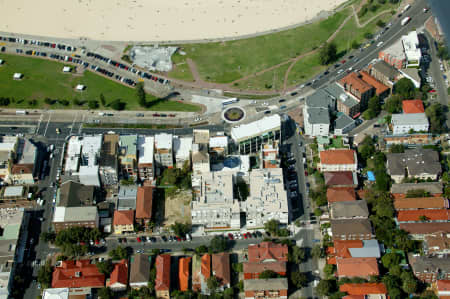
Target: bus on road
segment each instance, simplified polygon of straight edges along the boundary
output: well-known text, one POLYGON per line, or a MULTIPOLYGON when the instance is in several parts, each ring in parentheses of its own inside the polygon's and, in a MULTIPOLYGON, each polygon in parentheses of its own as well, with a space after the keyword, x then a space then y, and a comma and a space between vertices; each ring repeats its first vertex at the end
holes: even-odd
POLYGON ((226 106, 237 102, 240 100, 237 98, 228 98, 230 99, 222 100, 222 106, 226 106))

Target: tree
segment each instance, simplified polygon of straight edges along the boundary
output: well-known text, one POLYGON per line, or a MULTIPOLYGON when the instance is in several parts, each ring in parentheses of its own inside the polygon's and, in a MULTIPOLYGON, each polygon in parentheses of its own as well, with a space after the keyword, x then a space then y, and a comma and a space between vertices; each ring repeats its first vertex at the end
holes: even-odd
POLYGON ((267 221, 264 225, 264 230, 272 234, 276 234, 279 228, 279 221, 274 219, 267 221))
POLYGON ((128 255, 127 250, 123 247, 119 246, 114 249, 111 250, 108 254, 113 260, 117 260, 126 259, 128 255))
POLYGON ((412 294, 416 292, 418 287, 418 283, 417 280, 412 273, 408 271, 405 271, 401 273, 400 277, 402 281, 402 285, 401 287, 404 292, 408 294, 412 294))
POLYGON ((212 275, 207 280, 207 285, 208 289, 212 292, 215 292, 220 285, 220 281, 219 280, 216 276, 212 275))
POLYGON ((113 109, 117 111, 121 111, 125 109, 126 105, 126 103, 122 102, 121 99, 115 99, 117 100, 112 101, 109 106, 113 109))
POLYGON ((429 192, 428 192, 423 189, 409 189, 406 194, 406 198, 411 198, 428 197, 430 195, 429 192))
POLYGON ((440 103, 435 103, 426 108, 426 114, 430 121, 430 131, 433 133, 441 133, 445 132, 446 128, 445 123, 446 117, 445 113, 444 108, 440 103))
POLYGON ((387 269, 391 268, 392 266, 399 265, 400 261, 401 261, 401 257, 399 254, 395 253, 386 253, 382 258, 381 260, 384 267, 387 269))
POLYGON ((404 153, 405 148, 404 147, 402 144, 395 144, 391 146, 390 151, 392 153, 404 153))
POLYGON ((415 94, 415 86, 413 82, 410 79, 406 78, 402 78, 396 82, 393 89, 393 93, 398 95, 403 99, 408 99, 412 98, 415 94))
POLYGON ((314 215, 318 217, 322 216, 323 213, 322 209, 318 208, 317 207, 314 211, 314 215))
POLYGON ((101 299, 111 299, 113 298, 113 294, 112 290, 108 287, 104 287, 98 290, 98 297, 101 299))
POLYGON ((114 268, 114 266, 111 262, 110 260, 105 260, 107 261, 99 262, 96 265, 100 273, 101 273, 108 277, 110 275, 114 268))
POLYGON ((200 245, 199 247, 195 248, 195 253, 198 255, 202 255, 208 252, 208 248, 204 245, 200 245))
POLYGON ((358 41, 354 40, 353 40, 351 44, 352 49, 358 49, 360 47, 360 43, 358 41))
POLYGON ((234 294, 235 292, 233 287, 231 287, 226 289, 225 289, 223 293, 224 299, 230 299, 234 298, 234 294))
POLYGON ((42 232, 40 236, 41 239, 45 242, 49 242, 53 243, 55 240, 56 236, 55 232, 42 232))
POLYGON ((320 63, 323 65, 326 65, 331 63, 335 61, 337 58, 337 49, 336 44, 332 43, 327 43, 320 49, 319 54, 320 63))
POLYGON ((266 279, 275 278, 280 277, 278 276, 280 275, 275 272, 271 270, 265 270, 259 274, 259 279, 266 279))
POLYGON ((215 236, 211 239, 210 244, 210 248, 211 252, 215 253, 222 252, 227 250, 227 239, 226 239, 222 236, 215 236))
POLYGON ((136 86, 136 93, 138 100, 139 105, 142 107, 147 107, 146 94, 144 88, 144 84, 141 82, 139 82, 136 86))
POLYGON ((188 232, 190 232, 191 228, 189 224, 185 224, 177 222, 176 222, 170 226, 175 235, 179 237, 185 237, 188 232))
POLYGON ((377 117, 381 110, 381 106, 380 101, 378 96, 375 96, 371 98, 368 103, 368 108, 372 110, 374 113, 377 117))
POLYGON ((302 263, 305 260, 306 256, 306 252, 304 248, 301 248, 297 246, 292 246, 289 251, 288 260, 293 263, 298 264, 302 263))
POLYGON ((243 264, 241 263, 234 263, 233 262, 232 267, 234 271, 239 273, 243 272, 243 264))
POLYGON ((444 43, 440 43, 438 46, 437 56, 443 60, 449 60, 450 57, 449 52, 447 47, 444 43))
POLYGON ((327 264, 325 265, 323 270, 326 276, 328 277, 332 275, 335 271, 335 266, 331 264, 327 264))
POLYGON ((402 108, 402 100, 400 96, 398 95, 393 95, 385 102, 384 107, 385 110, 390 113, 397 113, 401 112, 402 108))
POLYGON ((365 161, 374 155, 376 149, 375 148, 374 142, 371 136, 366 136, 358 147, 358 151, 362 159, 365 161))
POLYGON ((321 296, 327 296, 331 293, 332 293, 335 287, 335 282, 331 280, 320 280, 318 284, 317 283, 316 292, 321 296))
POLYGON ((377 21, 376 25, 381 28, 385 27, 386 23, 385 22, 384 23, 381 19, 377 21))
POLYGON ((99 95, 101 105, 104 107, 106 106, 106 101, 104 96, 101 92, 100 97, 99 95))
POLYGON ((99 106, 98 102, 95 100, 90 100, 89 102, 88 100, 88 105, 89 109, 97 109, 99 106))
POLYGON ((295 272, 291 272, 291 273, 290 277, 291 281, 295 287, 300 288, 307 286, 308 282, 308 278, 306 274, 296 271, 295 272))
POLYGON ((44 265, 40 267, 38 273, 37 277, 37 281, 41 284, 42 288, 48 288, 51 286, 52 276, 53 270, 49 261, 47 261, 44 265))
POLYGON ((323 258, 324 256, 324 250, 320 245, 316 245, 312 248, 311 253, 312 257, 315 258, 323 258))

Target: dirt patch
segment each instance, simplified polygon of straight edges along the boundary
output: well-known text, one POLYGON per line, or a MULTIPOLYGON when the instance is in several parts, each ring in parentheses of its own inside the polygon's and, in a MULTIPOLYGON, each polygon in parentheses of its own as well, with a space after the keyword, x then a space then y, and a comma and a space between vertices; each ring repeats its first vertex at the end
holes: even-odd
POLYGON ((167 227, 176 222, 187 223, 191 224, 191 218, 190 203, 192 199, 192 194, 191 190, 183 190, 165 199, 165 212, 163 225, 167 227))

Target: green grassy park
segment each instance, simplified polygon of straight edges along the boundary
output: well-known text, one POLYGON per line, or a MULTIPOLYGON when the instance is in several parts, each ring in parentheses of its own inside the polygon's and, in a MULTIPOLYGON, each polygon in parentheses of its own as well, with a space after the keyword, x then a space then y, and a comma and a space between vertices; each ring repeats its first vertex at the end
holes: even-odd
MULTIPOLYGON (((131 88, 88 71, 81 73, 74 71, 67 73, 62 73, 63 63, 44 59, 12 55, 0 54, 0 59, 4 60, 4 64, 0 66, 0 97, 10 98, 10 104, 2 107, 27 108, 76 109, 88 109, 88 101, 97 101, 100 109, 111 109, 108 104, 119 99, 125 103, 125 110, 142 110, 138 102, 135 89, 131 88), (87 88, 82 92, 76 92, 75 88, 77 84, 84 84, 87 88), (22 73, 24 76, 22 80, 13 80, 13 73, 22 73), (101 93, 106 101, 103 107, 100 98, 101 93), (53 104, 46 103, 45 98, 51 99, 53 104)), ((152 102, 149 109, 159 111, 200 111, 198 106, 158 99, 148 93, 147 101, 152 102)))

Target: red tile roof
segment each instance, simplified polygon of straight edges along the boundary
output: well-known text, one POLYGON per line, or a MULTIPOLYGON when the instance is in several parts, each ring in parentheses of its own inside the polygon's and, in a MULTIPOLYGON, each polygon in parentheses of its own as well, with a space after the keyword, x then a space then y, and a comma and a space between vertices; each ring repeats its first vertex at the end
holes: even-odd
POLYGON ((363 295, 350 295, 342 297, 342 299, 365 299, 365 296, 363 295))
POLYGON ((382 283, 363 283, 359 284, 355 283, 346 283, 342 285, 339 287, 340 292, 345 292, 349 295, 358 295, 356 296, 365 295, 387 294, 387 290, 385 285, 382 283))
POLYGON ((329 257, 327 261, 328 264, 336 264, 336 258, 350 258, 352 257, 349 251, 349 248, 363 248, 363 241, 361 240, 335 240, 334 243, 334 247, 329 247, 328 249, 329 257))
POLYGON ((323 175, 324 173, 325 182, 327 186, 354 186, 353 175, 351 171, 345 171, 343 172, 324 172, 323 175))
POLYGON ((55 268, 53 272, 52 283, 52 288, 78 288, 83 287, 100 288, 105 285, 105 276, 100 273, 96 265, 90 263, 90 260, 80 260, 76 261, 62 261, 60 266, 55 268))
POLYGON ((328 188, 327 191, 327 199, 329 204, 336 202, 352 201, 356 200, 356 194, 354 188, 348 187, 336 187, 334 188, 328 188))
POLYGON ((438 280, 436 284, 438 292, 439 291, 444 291, 449 292, 450 290, 450 280, 438 280))
POLYGON ((189 287, 189 276, 190 278, 189 266, 191 261, 191 257, 188 257, 184 258, 180 258, 179 261, 179 286, 181 291, 187 291, 189 287))
POLYGON ((337 273, 339 277, 368 277, 372 275, 379 276, 379 271, 377 262, 377 258, 340 258, 336 260, 337 262, 337 273))
POLYGON ((402 102, 403 112, 403 113, 407 114, 414 113, 423 113, 425 112, 424 107, 422 100, 416 99, 418 100, 405 100, 402 102))
POLYGON ((345 90, 350 90, 349 86, 356 90, 362 94, 372 89, 373 87, 361 79, 361 75, 360 77, 356 72, 352 72, 340 80, 339 83, 343 86, 345 90))
POLYGON ((398 211, 397 215, 397 219, 399 222, 414 221, 421 221, 419 217, 424 216, 429 220, 433 221, 434 220, 449 220, 449 210, 445 209, 423 209, 421 210, 406 210, 398 211))
POLYGON ((259 263, 249 262, 243 263, 243 270, 244 274, 251 273, 256 273, 260 274, 262 272, 266 270, 270 270, 280 274, 282 273, 286 273, 286 267, 287 263, 282 261, 276 261, 278 262, 274 262, 264 263, 265 262, 259 263))
POLYGON ((253 263, 273 261, 283 261, 287 262, 288 256, 288 248, 286 245, 269 242, 264 242, 254 245, 248 245, 248 261, 253 263))
POLYGON ((400 210, 421 209, 436 209, 449 208, 448 200, 442 197, 426 197, 422 198, 414 198, 394 199, 394 206, 396 210, 400 210))
POLYGON ((433 223, 401 223, 400 225, 400 229, 402 229, 406 231, 411 234, 429 234, 439 232, 443 232, 450 233, 450 222, 437 222, 433 223))
POLYGON ((201 259, 201 273, 204 278, 207 279, 211 276, 211 255, 209 254, 204 254, 201 259))
POLYGON ((220 281, 220 285, 224 286, 226 285, 230 285, 231 281, 230 270, 231 272, 230 265, 230 257, 229 253, 219 253, 217 254, 213 254, 212 257, 212 269, 214 274, 218 279, 220 281))
POLYGON ((136 208, 136 218, 139 219, 150 219, 152 216, 152 207, 153 191, 153 187, 148 186, 144 186, 142 187, 138 187, 137 193, 136 208))
POLYGON ((332 165, 339 164, 352 164, 356 163, 355 156, 355 152, 354 150, 344 149, 338 149, 336 150, 329 150, 321 151, 320 154, 320 158, 321 164, 328 164, 332 165))
POLYGON ((389 91, 389 87, 378 81, 373 77, 366 72, 364 71, 360 71, 361 79, 370 85, 374 87, 376 91, 376 95, 379 95, 389 91))
POLYGON ((163 254, 157 256, 155 264, 156 265, 156 269, 155 290, 158 291, 166 291, 170 290, 170 275, 171 261, 170 263, 171 256, 168 254, 163 254))
POLYGON ((109 285, 113 285, 117 283, 118 283, 122 284, 126 286, 128 283, 128 264, 127 260, 123 259, 118 263, 114 265, 114 269, 111 273, 110 278, 109 285))
POLYGON ((113 225, 127 225, 134 224, 134 210, 124 210, 118 211, 117 209, 114 213, 113 225))

